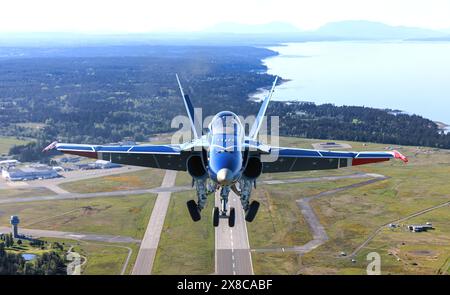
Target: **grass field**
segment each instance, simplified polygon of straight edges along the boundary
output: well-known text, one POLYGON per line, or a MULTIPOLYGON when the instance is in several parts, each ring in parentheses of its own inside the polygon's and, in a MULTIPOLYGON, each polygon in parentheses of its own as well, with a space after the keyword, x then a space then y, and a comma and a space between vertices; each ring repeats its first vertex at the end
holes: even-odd
POLYGON ((57 242, 64 246, 64 251, 68 251, 70 247, 73 247, 72 251, 82 255, 82 262, 81 275, 120 275, 129 252, 127 248, 131 248, 133 252, 130 260, 127 266, 125 274, 129 273, 136 257, 138 249, 138 245, 134 244, 118 243, 101 243, 67 239, 44 238, 42 239, 50 243, 57 242))
MULTIPOLYGON (((74 246, 73 251, 74 251, 87 258, 87 262, 82 268, 82 275, 102 275, 106 274, 117 275, 121 274, 122 269, 128 255, 129 250, 125 247, 135 246, 136 245, 107 243, 94 243, 82 241, 79 244, 74 246)), ((136 250, 132 251, 136 253, 136 250)))
POLYGON ((299 273, 299 268, 301 257, 294 253, 260 253, 254 252, 251 254, 254 268, 254 273, 257 275, 270 275, 274 274, 281 275, 295 275, 299 273))
MULTIPOLYGON (((380 252, 386 273, 416 273, 433 274, 439 271, 443 273, 448 272, 450 237, 449 233, 440 233, 436 231, 416 234, 404 233, 393 235, 384 231, 367 246, 371 249, 364 249, 353 264, 349 259, 338 259, 340 251, 350 253, 381 225, 421 210, 450 200, 450 184, 448 176, 450 172, 450 151, 428 148, 396 147, 410 158, 408 166, 398 161, 350 168, 354 171, 383 174, 392 178, 381 182, 312 201, 313 207, 331 240, 314 251, 304 255, 298 263, 293 261, 289 254, 258 254, 253 258, 255 270, 273 269, 273 273, 286 273, 286 264, 295 267, 298 273, 311 274, 319 273, 328 274, 365 274, 367 262, 364 256, 374 249, 393 249, 404 240, 407 255, 411 261, 400 266, 394 256, 385 251, 380 252), (430 252, 437 255, 434 260, 422 253, 427 253, 422 247, 431 249, 430 252)), ((280 209, 273 210, 273 215, 279 215, 288 222, 291 217, 287 214, 290 200, 286 198, 277 198, 280 203, 280 209)), ((354 150, 385 150, 385 145, 354 143, 350 142, 354 150)), ((306 147, 317 140, 291 139, 282 139, 287 145, 306 147)), ((422 217, 434 224, 439 219, 430 213, 422 217)), ((450 207, 440 209, 443 216, 450 216, 450 207)), ((292 190, 302 191, 301 184, 293 184, 292 190)), ((280 190, 286 191, 286 185, 280 185, 280 190)), ((440 228, 448 227, 448 224, 442 224, 440 228)), ((411 219, 411 223, 418 222, 411 219)))
POLYGON ((60 185, 60 187, 70 192, 83 193, 104 192, 122 190, 145 189, 153 188, 160 186, 164 175, 164 171, 157 169, 147 169, 138 171, 112 175, 64 183, 60 185))
POLYGON ((260 209, 254 222, 247 225, 250 243, 251 248, 283 247, 296 246, 305 244, 312 239, 309 228, 305 221, 301 212, 297 205, 296 200, 301 198, 315 195, 321 192, 363 181, 360 179, 345 179, 331 182, 317 182, 293 184, 267 185, 258 186, 256 190, 253 191, 252 200, 258 200, 261 204, 260 209))
POLYGON ((14 137, 10 137, 0 136, 0 155, 7 155, 9 151, 9 149, 15 145, 22 145, 27 143, 31 141, 27 140, 21 139, 18 139, 14 137))
POLYGON ((93 233, 128 236, 138 239, 143 237, 155 200, 155 195, 149 194, 141 195, 88 199, 81 199, 25 203, 5 204, 1 206, 0 225, 9 226, 9 217, 12 215, 19 215, 21 220, 21 225, 25 228, 30 228, 65 231, 85 233, 93 233))
POLYGON ((19 198, 31 196, 45 196, 52 195, 56 194, 52 191, 46 188, 42 187, 37 187, 39 188, 16 188, 4 189, 0 189, 0 199, 17 198, 19 198))
POLYGON ((450 274, 450 221, 449 217, 450 207, 444 207, 406 221, 403 225, 412 224, 423 224, 431 220, 435 229, 428 232, 414 233, 408 231, 406 227, 402 227, 394 229, 385 228, 358 254, 357 261, 363 262, 369 252, 377 252, 382 256, 381 265, 382 274, 406 274, 410 273, 421 274, 450 274))
POLYGON ((188 172, 177 172, 177 175, 175 185, 178 186, 187 186, 185 185, 191 186, 192 184, 192 178, 189 174, 188 172))
MULTIPOLYGON (((282 274, 287 273, 320 274, 365 274, 367 263, 365 255, 375 249, 393 248, 401 242, 419 250, 410 250, 406 255, 410 258, 414 256, 417 261, 399 267, 396 258, 385 251, 380 252, 386 273, 416 273, 433 274, 439 271, 443 273, 448 272, 450 257, 448 249, 450 245, 450 234, 436 231, 417 234, 404 233, 386 236, 385 231, 374 239, 359 255, 355 264, 348 259, 338 259, 340 251, 350 253, 381 225, 421 210, 450 200, 450 151, 425 148, 395 146, 390 148, 398 149, 409 157, 410 162, 407 166, 398 161, 358 167, 336 171, 319 171, 316 175, 327 176, 358 172, 376 173, 388 176, 390 179, 316 200, 311 203, 330 238, 329 242, 300 258, 295 253, 252 253, 254 267, 257 274, 282 274), (423 236, 425 242, 422 246, 432 248, 431 253, 439 255, 434 261, 422 257, 426 252, 418 247, 423 236), (420 253, 416 257, 410 253, 420 253), (387 263, 394 260, 393 264, 387 263)), ((340 181, 327 187, 322 183, 296 184, 273 186, 260 186, 254 193, 254 198, 264 202, 264 197, 278 203, 274 210, 269 214, 262 205, 255 224, 248 225, 249 235, 252 248, 267 246, 286 246, 286 241, 276 236, 289 237, 287 241, 297 238, 300 233, 308 231, 303 222, 302 217, 295 216, 296 207, 292 203, 295 198, 279 196, 273 198, 272 194, 291 195, 305 195, 342 186, 340 181), (270 227, 274 215, 279 219, 280 227, 270 227), (267 193, 267 187, 276 191, 267 193)), ((315 140, 292 138, 280 138, 281 145, 310 148, 312 143, 321 141, 315 140)), ((386 150, 387 145, 347 142, 352 146, 352 150, 386 150)), ((438 220, 430 213, 423 218, 434 223, 438 220)), ((271 178, 280 179, 286 176, 272 173, 271 178)), ((304 177, 314 177, 315 172, 306 172, 304 177)), ((448 228, 448 224, 441 224, 440 228, 448 228)), ((311 234, 305 233, 305 240, 309 239, 311 234)), ((285 174, 288 179, 294 174, 285 174)), ((355 182, 365 181, 361 179, 355 182)))
POLYGON ((208 201, 208 206, 203 212, 201 221, 195 223, 191 220, 186 207, 186 202, 190 199, 196 199, 195 191, 185 193, 176 193, 172 195, 167 215, 165 221, 152 272, 154 274, 210 274, 214 272, 214 228, 212 227, 211 214, 214 198, 210 197, 208 201))

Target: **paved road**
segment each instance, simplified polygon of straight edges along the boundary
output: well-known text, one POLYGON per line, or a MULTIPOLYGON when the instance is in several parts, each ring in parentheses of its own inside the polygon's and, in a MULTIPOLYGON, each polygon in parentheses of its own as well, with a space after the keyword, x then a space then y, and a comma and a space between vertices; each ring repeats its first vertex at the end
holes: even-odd
POLYGON ((297 178, 281 180, 267 180, 261 181, 262 184, 266 184, 270 185, 277 184, 302 183, 311 182, 320 182, 333 181, 345 179, 353 179, 376 178, 383 178, 384 176, 379 174, 367 173, 356 173, 354 174, 338 176, 319 177, 305 178, 297 178))
POLYGON ((88 198, 107 197, 113 197, 129 195, 137 195, 149 193, 161 193, 166 192, 170 193, 190 190, 193 189, 189 186, 179 186, 175 187, 161 187, 150 189, 129 190, 115 191, 109 192, 87 193, 70 193, 54 195, 44 196, 35 196, 12 198, 4 199, 0 199, 0 204, 22 203, 27 202, 45 201, 52 200, 82 199, 88 198))
MULTIPOLYGON (((132 272, 133 275, 150 275, 152 269, 164 222, 167 211, 169 205, 171 192, 169 191, 164 191, 159 193, 154 206, 140 249, 132 272)), ((161 188, 169 188, 174 186, 176 178, 176 171, 166 171, 161 188)))
MULTIPOLYGON (((62 193, 56 195, 42 196, 33 196, 13 198, 4 199, 0 199, 0 204, 30 202, 52 200, 80 199, 85 198, 110 197, 129 195, 134 195, 150 193, 172 192, 178 192, 192 190, 192 186, 172 186, 170 187, 161 187, 150 189, 127 190, 107 192, 91 193, 86 193, 82 194, 78 193, 62 193)), ((306 178, 300 178, 281 180, 269 180, 261 181, 261 183, 270 185, 275 184, 302 183, 307 182, 332 181, 346 179, 355 179, 372 177, 379 178, 384 176, 377 174, 370 174, 359 173, 355 174, 341 176, 306 178)), ((96 178, 99 175, 95 175, 96 178)))
MULTIPOLYGON (((82 240, 91 241, 113 243, 138 243, 141 241, 129 237, 109 235, 91 234, 78 233, 58 231, 46 230, 31 229, 19 228, 19 233, 25 235, 35 237, 44 237, 61 238, 82 240)), ((10 232, 12 228, 0 226, 0 232, 10 232)))
MULTIPOLYGON (((215 273, 221 275, 253 275, 253 268, 249 243, 247 232, 246 222, 244 218, 244 213, 238 196, 231 192, 230 191, 229 206, 236 208, 236 222, 233 228, 228 227, 228 219, 221 219, 218 226, 215 230, 215 273)), ((220 194, 216 193, 215 201, 217 206, 220 207, 220 194)))

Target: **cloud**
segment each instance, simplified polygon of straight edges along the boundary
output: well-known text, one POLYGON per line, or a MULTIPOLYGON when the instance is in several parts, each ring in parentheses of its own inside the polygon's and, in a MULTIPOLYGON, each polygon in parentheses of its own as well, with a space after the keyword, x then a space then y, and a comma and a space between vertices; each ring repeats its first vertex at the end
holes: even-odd
POLYGON ((432 28, 450 28, 450 0, 339 0, 316 0, 312 1, 284 0, 192 0, 188 1, 174 0, 157 1, 131 0, 58 0, 15 0, 2 3, 0 9, 0 31, 7 32, 24 31, 28 32, 45 31, 96 32, 140 32, 174 30, 183 31, 193 31, 200 30, 221 22, 236 22, 248 24, 258 24, 277 21, 289 22, 298 27, 305 29, 314 29, 328 22, 351 19, 361 19, 385 22, 392 25, 402 25, 432 28))

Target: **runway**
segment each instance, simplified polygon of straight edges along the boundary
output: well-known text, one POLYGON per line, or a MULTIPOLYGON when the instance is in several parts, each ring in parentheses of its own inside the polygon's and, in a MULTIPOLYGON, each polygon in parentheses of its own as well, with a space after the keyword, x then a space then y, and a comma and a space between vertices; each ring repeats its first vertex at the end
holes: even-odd
MULTIPOLYGON (((235 208, 236 212, 236 222, 234 227, 230 228, 228 225, 228 219, 220 219, 219 225, 215 230, 215 273, 219 275, 253 275, 253 268, 249 243, 247 232, 246 222, 244 218, 244 213, 238 196, 230 191, 229 206, 235 208)), ((220 194, 216 192, 215 200, 216 206, 220 207, 220 194)))
MULTIPOLYGON (((150 275, 155 257, 160 238, 160 237, 170 200, 171 192, 169 191, 164 191, 158 194, 144 237, 141 244, 132 273, 132 275, 150 275)), ((176 178, 176 171, 171 171, 167 170, 164 177, 161 187, 166 188, 174 186, 176 178)))

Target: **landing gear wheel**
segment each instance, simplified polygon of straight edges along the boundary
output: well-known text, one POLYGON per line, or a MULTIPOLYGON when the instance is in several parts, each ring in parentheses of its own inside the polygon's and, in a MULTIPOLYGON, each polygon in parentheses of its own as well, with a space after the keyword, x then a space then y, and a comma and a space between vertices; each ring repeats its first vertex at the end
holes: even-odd
POLYGON ((246 210, 245 219, 248 222, 252 222, 254 219, 258 211, 260 204, 259 202, 255 201, 253 201, 250 205, 247 211, 246 210))
POLYGON ((187 203, 188 210, 193 221, 196 222, 200 220, 201 219, 200 210, 197 205, 195 201, 193 200, 189 200, 187 203))
POLYGON ((228 223, 229 227, 234 227, 235 223, 235 209, 236 208, 232 207, 231 206, 229 215, 228 219, 228 223))
POLYGON ((213 212, 213 226, 216 227, 219 225, 219 209, 218 207, 214 207, 213 212))

